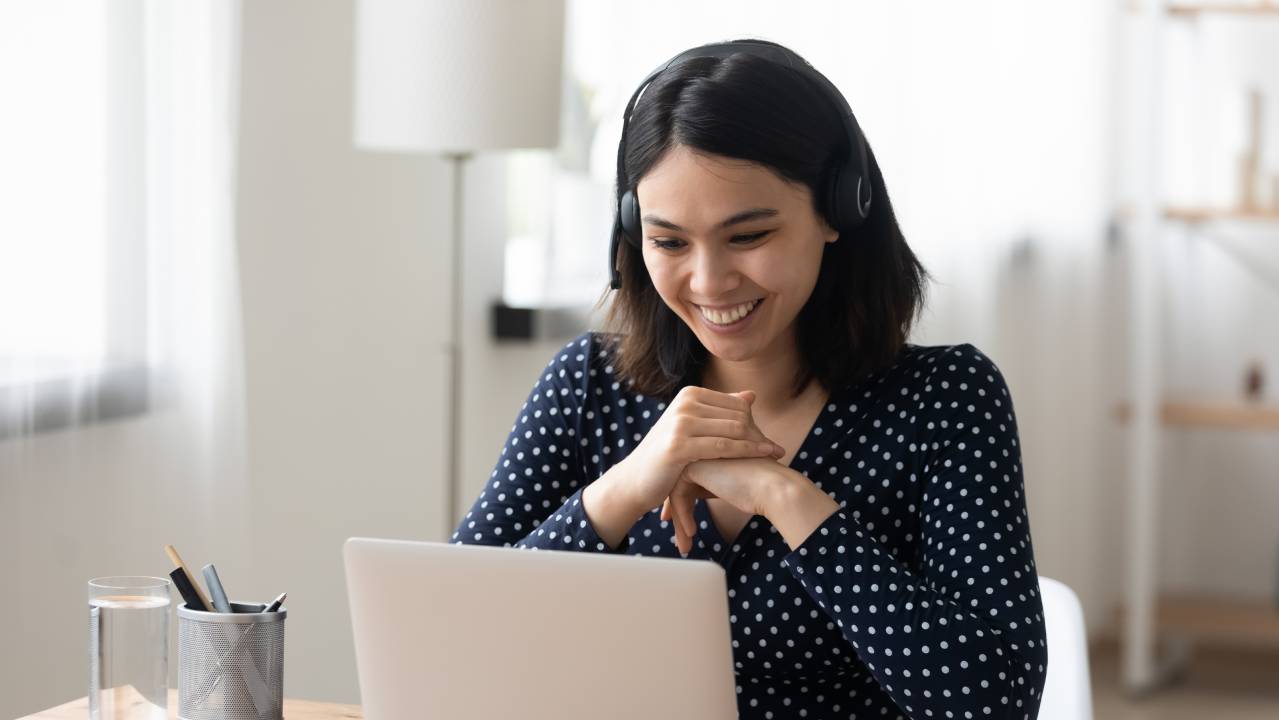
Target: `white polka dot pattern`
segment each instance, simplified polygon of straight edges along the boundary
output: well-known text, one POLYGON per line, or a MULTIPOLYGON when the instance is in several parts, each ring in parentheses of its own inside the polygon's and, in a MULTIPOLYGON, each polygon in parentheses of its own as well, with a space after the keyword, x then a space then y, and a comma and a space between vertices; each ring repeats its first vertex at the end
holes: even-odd
MULTIPOLYGON (((765 517, 754 516, 731 544, 721 538, 704 502, 696 503, 697 534, 690 560, 719 562, 726 570, 739 717, 1035 718, 1047 663, 1041 604, 1025 501, 1020 449, 1012 401, 998 367, 971 345, 925 347, 907 344, 895 364, 850 387, 835 390, 790 465, 842 505, 798 547, 791 549, 765 517)), ((661 400, 632 393, 613 376, 606 336, 593 332, 577 337, 550 361, 520 412, 489 482, 452 537, 454 542, 679 558, 671 527, 654 508, 632 527, 618 548, 610 549, 598 536, 581 507, 581 490, 637 446, 667 406, 661 400)))

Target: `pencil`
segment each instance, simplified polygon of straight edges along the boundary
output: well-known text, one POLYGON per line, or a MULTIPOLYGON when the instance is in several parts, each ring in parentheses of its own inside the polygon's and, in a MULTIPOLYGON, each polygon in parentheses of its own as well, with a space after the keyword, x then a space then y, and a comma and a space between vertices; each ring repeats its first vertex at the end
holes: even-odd
POLYGON ((171 545, 166 545, 164 549, 171 561, 186 575, 197 595, 206 607, 213 610, 214 606, 200 584, 197 578, 189 571, 174 547, 171 545))

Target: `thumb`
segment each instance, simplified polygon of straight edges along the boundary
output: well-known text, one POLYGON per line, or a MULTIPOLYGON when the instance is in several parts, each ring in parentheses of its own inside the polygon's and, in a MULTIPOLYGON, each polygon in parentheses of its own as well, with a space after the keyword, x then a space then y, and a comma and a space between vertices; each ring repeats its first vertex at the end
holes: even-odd
POLYGON ((744 399, 749 403, 753 403, 756 398, 756 393, 752 390, 745 390, 743 391, 739 391, 735 393, 744 399))

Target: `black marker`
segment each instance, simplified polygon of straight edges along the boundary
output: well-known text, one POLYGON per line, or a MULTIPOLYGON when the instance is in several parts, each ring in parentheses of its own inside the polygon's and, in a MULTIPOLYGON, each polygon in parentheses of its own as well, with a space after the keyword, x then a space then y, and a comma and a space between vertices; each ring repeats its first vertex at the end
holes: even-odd
POLYGON ((198 607, 211 611, 213 610, 213 604, 205 593, 198 580, 185 565, 175 548, 171 545, 166 545, 164 549, 166 553, 175 566, 181 569, 186 576, 187 581, 200 601, 198 607))
POLYGON ((186 605, 188 609, 207 612, 211 612, 210 608, 206 606, 183 568, 179 567, 170 572, 170 576, 185 601, 186 605))

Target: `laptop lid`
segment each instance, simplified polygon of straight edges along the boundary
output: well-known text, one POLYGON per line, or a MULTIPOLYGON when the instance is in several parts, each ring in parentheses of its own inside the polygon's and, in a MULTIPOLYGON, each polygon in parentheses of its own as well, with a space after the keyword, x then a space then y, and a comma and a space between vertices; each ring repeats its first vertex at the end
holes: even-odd
POLYGON ((728 719, 737 717, 725 572, 714 562, 557 551, 538 551, 433 542, 352 538, 344 544, 344 559, 364 717, 368 720, 403 720, 407 718, 599 718, 728 719))

